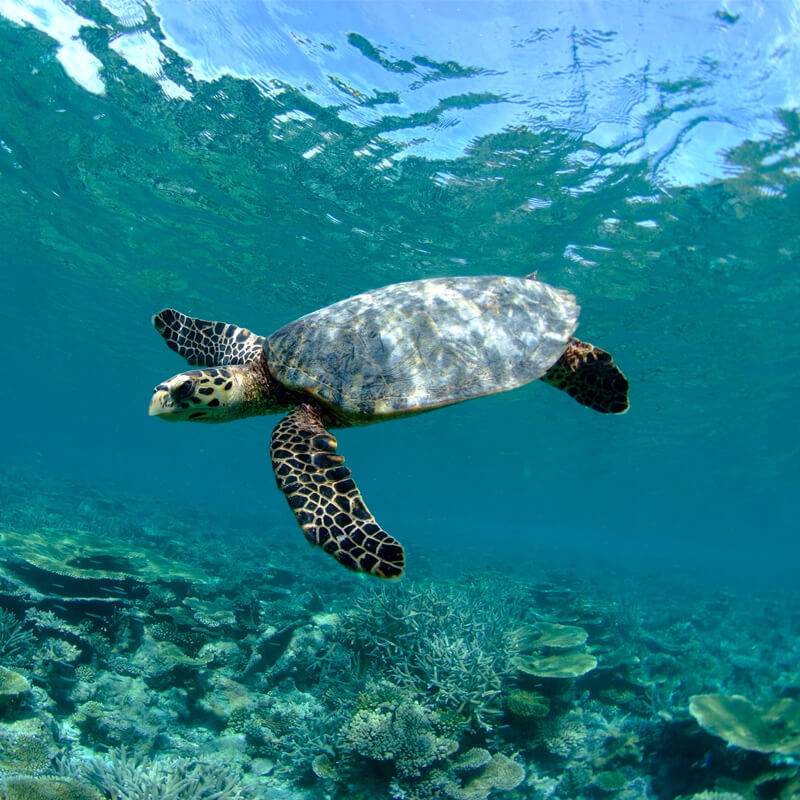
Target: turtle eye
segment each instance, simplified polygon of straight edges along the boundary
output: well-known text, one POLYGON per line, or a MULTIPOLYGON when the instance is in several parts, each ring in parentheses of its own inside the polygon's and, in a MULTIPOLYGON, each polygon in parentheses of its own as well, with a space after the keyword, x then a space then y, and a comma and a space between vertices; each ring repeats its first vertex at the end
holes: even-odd
POLYGON ((185 378, 173 388, 171 389, 170 393, 173 399, 177 401, 187 400, 194 392, 195 382, 192 378, 185 378))

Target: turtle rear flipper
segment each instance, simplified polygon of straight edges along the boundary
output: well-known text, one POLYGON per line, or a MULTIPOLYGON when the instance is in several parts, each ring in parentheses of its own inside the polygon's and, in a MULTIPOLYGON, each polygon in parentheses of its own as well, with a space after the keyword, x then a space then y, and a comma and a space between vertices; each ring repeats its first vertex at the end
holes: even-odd
POLYGON ((255 360, 260 355, 266 338, 252 333, 247 329, 226 323, 196 319, 169 308, 161 311, 153 317, 154 327, 163 337, 170 348, 186 359, 191 366, 217 366, 246 364, 255 360))
POLYGON ((365 505, 349 469, 344 464, 344 458, 336 453, 337 439, 326 430, 316 409, 311 404, 301 404, 293 409, 274 429, 271 442, 271 458, 278 486, 284 493, 308 541, 323 548, 347 568, 386 578, 396 578, 402 575, 405 561, 403 549, 399 542, 381 529, 365 505))
POLYGON ((603 350, 592 345, 573 338, 562 356, 541 379, 546 383, 564 391, 580 403, 600 412, 618 414, 626 412, 629 408, 627 379, 620 369, 615 365, 610 354, 603 350))

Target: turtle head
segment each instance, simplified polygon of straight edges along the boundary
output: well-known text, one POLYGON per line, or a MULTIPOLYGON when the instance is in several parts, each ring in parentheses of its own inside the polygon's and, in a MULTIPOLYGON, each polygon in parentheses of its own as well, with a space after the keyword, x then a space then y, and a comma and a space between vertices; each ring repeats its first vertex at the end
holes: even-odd
POLYGON ((223 422, 262 413, 258 407, 259 392, 251 369, 246 364, 193 370, 181 373, 156 386, 149 407, 149 414, 170 421, 223 422))

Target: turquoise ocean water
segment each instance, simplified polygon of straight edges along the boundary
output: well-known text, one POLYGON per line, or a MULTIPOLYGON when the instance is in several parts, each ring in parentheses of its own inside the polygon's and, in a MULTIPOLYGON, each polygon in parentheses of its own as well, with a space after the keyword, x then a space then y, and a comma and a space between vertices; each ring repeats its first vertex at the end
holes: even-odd
MULTIPOLYGON (((797 533, 800 246, 800 7, 789 0, 746 2, 213 2, 209 0, 0 0, 0 350, 3 372, 0 522, 7 532, 86 530, 198 564, 229 588, 241 569, 255 603, 271 602, 276 573, 291 596, 311 597, 288 628, 313 627, 308 613, 347 613, 358 603, 419 602, 427 614, 474 602, 452 625, 485 628, 486 597, 468 595, 491 576, 494 601, 525 606, 504 629, 541 622, 582 625, 596 645, 611 634, 571 606, 548 607, 542 580, 558 595, 591 584, 621 645, 671 630, 691 631, 691 657, 673 642, 632 654, 643 664, 656 651, 673 661, 669 680, 648 679, 650 706, 617 708, 640 723, 640 754, 600 764, 596 751, 542 746, 544 727, 521 727, 508 709, 489 737, 473 718, 457 737, 459 749, 413 768, 365 753, 355 742, 354 710, 337 706, 319 750, 294 722, 295 751, 261 749, 241 738, 235 761, 258 797, 271 797, 676 797, 723 788, 742 797, 797 797, 799 747, 755 746, 701 730, 688 710, 690 694, 745 695, 764 706, 798 696, 797 533), (407 546, 408 579, 383 589, 308 549, 273 481, 267 453, 273 419, 256 418, 220 426, 167 425, 146 416, 152 387, 184 367, 151 327, 151 316, 164 306, 268 333, 297 317, 359 291, 422 277, 492 274, 532 273, 574 293, 582 308, 578 335, 610 351, 631 382, 631 410, 619 418, 592 413, 542 383, 388 424, 338 431, 339 446, 378 522, 407 546), (463 775, 455 760, 472 747, 518 760, 528 776, 515 786, 437 783, 432 771, 463 775), (350 766, 327 778, 319 755, 350 766), (577 765, 591 773, 569 787, 562 776, 577 765)), ((211 705, 208 675, 180 684, 188 710, 114 736, 72 718, 91 699, 113 715, 103 694, 53 688, 55 669, 8 653, 6 660, 54 700, 45 710, 64 730, 49 743, 48 765, 127 747, 147 757, 183 757, 234 727, 190 701, 211 705)), ((543 691, 564 720, 612 712, 580 704, 618 687, 571 681, 567 689, 516 677, 501 691, 543 691)), ((256 705, 285 680, 315 701, 345 681, 332 660, 320 682, 291 673, 245 681, 242 664, 227 673, 256 705)), ((49 634, 26 613, 58 591, 29 594, 5 577, 1 604, 42 644, 49 634)), ((414 701, 432 713, 454 708, 420 677, 414 701)), ((72 664, 110 675, 107 652, 88 644, 72 664)), ((350 654, 367 664, 356 678, 367 681, 377 645, 365 639, 350 654)), ((255 623, 225 635, 240 648, 264 631, 255 623)), ((105 629, 107 647, 135 659, 134 645, 105 629)), ((507 639, 472 641, 484 656, 507 639)), ((150 681, 146 692, 164 692, 168 682, 150 681)))

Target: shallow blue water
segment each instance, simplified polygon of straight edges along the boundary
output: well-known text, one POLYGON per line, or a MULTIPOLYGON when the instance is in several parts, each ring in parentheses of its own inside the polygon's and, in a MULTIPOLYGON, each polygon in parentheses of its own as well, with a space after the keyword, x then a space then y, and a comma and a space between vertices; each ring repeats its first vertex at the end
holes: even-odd
POLYGON ((268 333, 291 319, 350 294, 392 282, 443 275, 538 272, 539 278, 574 292, 583 307, 579 335, 611 351, 631 381, 631 412, 616 419, 594 414, 541 384, 391 424, 339 432, 340 445, 375 516, 411 550, 429 541, 457 551, 493 549, 537 562, 593 559, 679 573, 696 564, 701 575, 791 576, 796 567, 798 330, 799 158, 797 7, 792 3, 342 3, 78 2, 3 0, 0 4, 0 225, 2 358, 5 390, 0 468, 87 482, 95 487, 237 514, 251 512, 299 537, 270 473, 266 450, 272 420, 256 419, 218 427, 164 425, 145 413, 152 386, 183 367, 150 327, 150 316, 164 305, 268 333))

